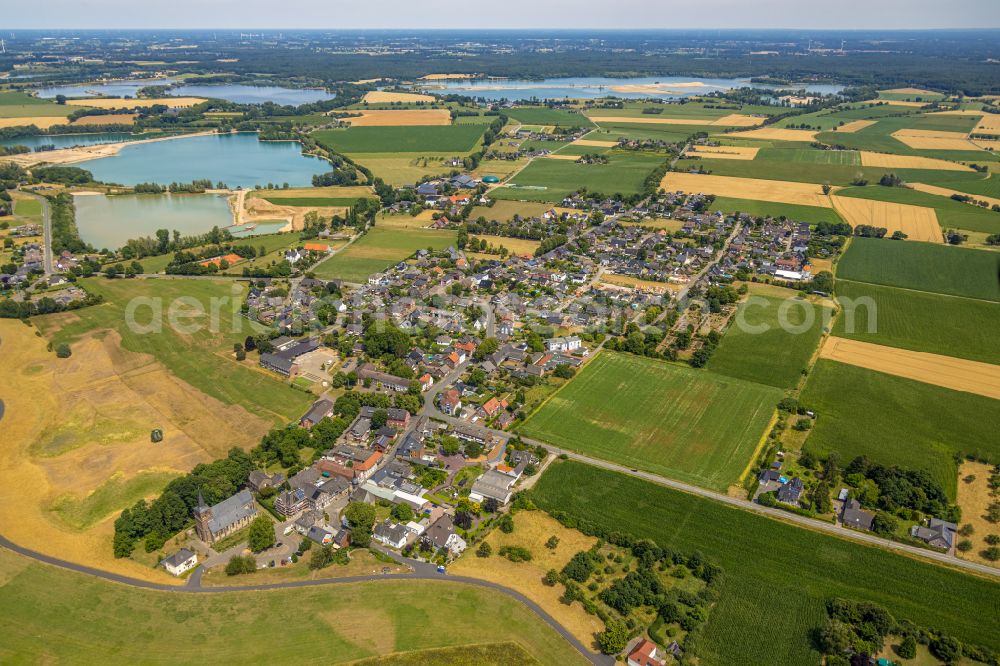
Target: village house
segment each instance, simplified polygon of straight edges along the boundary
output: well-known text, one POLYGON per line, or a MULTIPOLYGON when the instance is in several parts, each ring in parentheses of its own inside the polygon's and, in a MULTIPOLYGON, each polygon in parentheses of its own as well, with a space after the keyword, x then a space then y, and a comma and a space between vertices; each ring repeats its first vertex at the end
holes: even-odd
POLYGON ((359 380, 366 384, 370 384, 375 388, 400 393, 406 393, 409 389, 410 380, 391 375, 377 370, 373 363, 365 363, 356 370, 359 380))
POLYGON ((197 555, 188 549, 181 549, 170 556, 164 559, 161 563, 169 574, 176 576, 180 576, 197 566, 197 555))
POLYGON ((481 502, 487 498, 492 498, 504 506, 508 503, 513 493, 512 489, 518 477, 514 474, 494 469, 486 472, 475 481, 470 492, 469 499, 474 502, 481 502))
POLYGON ((852 527, 856 529, 867 531, 871 530, 875 515, 871 512, 863 510, 860 503, 857 499, 850 498, 845 501, 841 514, 841 522, 846 526, 852 527))
POLYGON ((641 639, 627 656, 626 663, 630 666, 665 666, 666 661, 659 656, 657 646, 649 640, 641 639))
POLYGON ((394 523, 387 519, 382 523, 377 524, 373 530, 373 538, 380 543, 394 549, 402 549, 411 533, 404 525, 394 523))
POLYGON ((430 547, 438 549, 442 548, 447 550, 454 556, 460 555, 467 547, 466 541, 456 533, 453 521, 450 515, 443 515, 428 528, 421 537, 422 542, 430 547))
POLYGON ((333 413, 334 403, 327 399, 321 399, 316 401, 305 415, 300 419, 300 426, 308 429, 315 425, 324 418, 332 416, 333 413))
POLYGON ((948 522, 935 518, 930 518, 926 526, 914 525, 910 530, 910 535, 925 542, 930 546, 944 550, 950 550, 954 546, 956 533, 958 528, 956 524, 948 522))

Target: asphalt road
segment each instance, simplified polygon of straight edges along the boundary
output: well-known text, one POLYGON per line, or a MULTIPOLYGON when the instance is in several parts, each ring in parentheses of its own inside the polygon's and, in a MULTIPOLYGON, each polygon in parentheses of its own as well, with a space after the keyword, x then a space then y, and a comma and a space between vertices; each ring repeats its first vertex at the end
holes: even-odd
POLYGON ((413 573, 405 574, 367 575, 328 579, 290 581, 281 583, 216 587, 204 587, 200 585, 203 569, 200 565, 189 578, 186 586, 174 586, 145 581, 100 570, 56 558, 19 546, 0 536, 0 545, 23 556, 54 566, 82 574, 94 576, 104 580, 143 589, 164 592, 194 594, 209 594, 303 588, 400 579, 409 580, 422 580, 471 585, 507 595, 525 605, 565 639, 586 659, 597 666, 610 666, 615 663, 612 657, 591 652, 540 606, 519 592, 498 584, 473 578, 436 573, 436 565, 402 557, 397 554, 383 551, 413 568, 413 573))
POLYGON ((49 277, 53 272, 52 234, 51 229, 51 214, 49 201, 43 196, 22 190, 21 193, 31 197, 39 201, 41 205, 43 229, 43 266, 45 275, 49 277))

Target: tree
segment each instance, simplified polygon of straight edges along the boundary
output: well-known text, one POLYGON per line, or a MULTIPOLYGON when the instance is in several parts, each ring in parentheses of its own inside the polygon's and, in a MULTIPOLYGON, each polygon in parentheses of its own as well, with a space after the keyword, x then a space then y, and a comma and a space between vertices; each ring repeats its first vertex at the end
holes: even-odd
POLYGON ((853 633, 850 627, 839 620, 831 618, 827 620, 826 624, 821 628, 817 634, 817 640, 818 646, 824 654, 840 654, 852 646, 853 633))
POLYGON ((484 541, 480 545, 477 549, 476 552, 477 557, 484 558, 490 557, 492 553, 492 548, 490 544, 484 541))
POLYGON ((373 429, 378 429, 386 425, 388 416, 386 409, 377 409, 373 414, 371 420, 371 425, 373 429))
POLYGON ((65 343, 58 344, 56 351, 56 356, 59 358, 69 358, 72 353, 69 345, 65 343))
POLYGON ((557 536, 552 536, 545 542, 545 547, 551 550, 553 550, 557 547, 560 540, 557 536))
POLYGON ((514 530, 514 523, 511 515, 508 513, 504 514, 499 518, 497 523, 500 530, 505 533, 512 533, 514 530))
POLYGON ((370 542, 374 523, 376 519, 376 515, 375 508, 371 505, 361 502, 350 502, 347 507, 344 514, 350 527, 350 535, 351 543, 358 547, 367 547, 370 542))
POLYGON ((414 514, 412 508, 404 502, 394 505, 391 514, 393 519, 400 523, 408 522, 413 520, 414 514))
POLYGON ((311 570, 318 570, 326 567, 333 563, 335 558, 332 545, 325 545, 318 549, 313 550, 308 566, 311 570))
POLYGON ((253 573, 256 571, 256 562, 252 555, 248 555, 244 556, 240 555, 233 555, 230 559, 225 568, 225 573, 230 576, 253 573))
POLYGON ((899 645, 895 647, 895 651, 898 656, 903 659, 912 659, 916 657, 916 639, 911 635, 907 635, 899 645))
POLYGON ((893 534, 898 526, 898 520, 890 514, 883 512, 878 512, 875 516, 872 523, 872 531, 883 536, 888 536, 893 534))
POLYGON ((962 647, 960 642, 951 637, 946 635, 942 635, 932 640, 931 640, 928 647, 931 654, 946 664, 954 663, 962 654, 962 647))
POLYGON ((618 621, 613 620, 608 622, 604 631, 598 634, 598 644, 603 654, 616 654, 622 651, 626 646, 630 638, 627 626, 623 623, 618 621))
POLYGON ((274 545, 275 539, 273 524, 271 520, 268 516, 261 514, 250 525, 248 533, 248 541, 250 549, 254 552, 260 552, 274 545))

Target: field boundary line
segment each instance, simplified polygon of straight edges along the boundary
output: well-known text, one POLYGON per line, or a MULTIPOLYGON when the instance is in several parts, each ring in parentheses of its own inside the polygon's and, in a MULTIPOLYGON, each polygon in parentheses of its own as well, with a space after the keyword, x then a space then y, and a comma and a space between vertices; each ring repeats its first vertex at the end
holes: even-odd
MULTIPOLYGON (((968 300, 991 304, 1000 304, 1000 301, 960 295, 942 293, 886 284, 856 280, 845 278, 837 278, 837 280, 845 282, 876 287, 895 289, 917 293, 943 297, 968 300)), ((842 305, 840 310, 843 311, 842 305)))
POLYGON ((735 482, 730 485, 740 486, 753 469, 757 461, 767 442, 768 437, 778 420, 779 416, 778 410, 774 407, 770 420, 750 457, 747 465, 735 482))

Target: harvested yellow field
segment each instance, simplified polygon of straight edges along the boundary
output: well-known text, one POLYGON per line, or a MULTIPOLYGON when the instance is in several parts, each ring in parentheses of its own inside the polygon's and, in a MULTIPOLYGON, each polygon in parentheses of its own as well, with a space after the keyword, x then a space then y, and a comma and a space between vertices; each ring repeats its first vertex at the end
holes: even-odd
POLYGON ((208 101, 204 98, 192 97, 164 97, 160 98, 125 99, 111 98, 95 98, 66 100, 66 105, 83 106, 105 109, 132 109, 159 105, 163 105, 173 108, 186 108, 208 101))
POLYGON ((35 117, 26 117, 0 118, 0 128, 27 126, 33 125, 41 129, 47 129, 53 126, 68 124, 68 120, 64 117, 52 116, 37 116, 35 117))
POLYGON ((133 124, 136 114, 127 114, 113 114, 93 116, 85 116, 77 119, 70 124, 75 125, 103 125, 126 124, 133 124))
POLYGON ((1000 114, 996 114, 986 113, 982 118, 973 132, 979 134, 1000 134, 1000 114))
POLYGON ((688 151, 687 155, 708 157, 715 159, 752 160, 756 158, 759 148, 751 147, 723 146, 692 146, 688 151))
POLYGON ((438 126, 451 124, 450 112, 446 109, 422 109, 420 110, 369 110, 363 111, 361 116, 344 118, 344 122, 349 122, 353 127, 376 126, 438 126))
POLYGON ((391 103, 397 102, 401 103, 434 102, 436 98, 430 95, 411 93, 376 91, 370 91, 363 97, 363 102, 370 104, 391 103))
POLYGON ((918 352, 830 336, 821 349, 820 357, 954 390, 972 393, 1000 400, 1000 366, 992 364, 922 352, 918 352))
MULTIPOLYGON (((0 533, 23 546, 86 565, 147 580, 171 581, 172 577, 131 560, 111 558, 112 525, 118 511, 140 498, 124 494, 97 507, 87 502, 92 492, 120 489, 130 482, 188 472, 195 464, 221 457, 232 446, 248 447, 273 425, 239 407, 227 406, 178 379, 152 357, 122 350, 118 334, 89 337, 73 344, 73 356, 61 360, 46 350, 46 338, 36 336, 34 329, 16 320, 1 320, 0 347, 4 356, 4 370, 0 375, 0 391, 5 403, 5 413, 0 425, 0 467, 4 472, 4 482, 0 487, 0 533), (168 436, 162 444, 150 444, 150 429, 159 426, 168 436), (69 506, 78 525, 66 524, 63 513, 52 508, 69 506)), ((45 317, 50 325, 74 322, 75 315, 67 313, 45 317)))
POLYGON ((709 124, 719 126, 752 127, 760 125, 764 122, 764 118, 740 114, 729 114, 718 119, 709 124))
POLYGON ((460 80, 472 78, 472 74, 430 74, 420 77, 423 80, 460 80))
POLYGON ((905 87, 903 88, 898 88, 885 90, 880 92, 891 94, 911 95, 918 96, 936 96, 940 94, 933 91, 911 87, 905 87))
POLYGON ((919 183, 909 184, 913 189, 927 193, 950 198, 953 195, 969 196, 978 201, 985 201, 991 206, 996 205, 1000 205, 1000 199, 978 194, 971 194, 952 189, 919 183))
POLYGON ((670 172, 666 174, 661 183, 660 187, 668 191, 681 191, 689 193, 715 194, 719 196, 782 203, 816 206, 828 208, 832 206, 829 196, 823 194, 821 185, 805 183, 735 177, 670 172))
POLYGON ((540 245, 540 241, 536 241, 528 239, 520 239, 500 236, 488 235, 476 235, 475 238, 483 240, 488 244, 497 247, 506 247, 512 254, 524 257, 533 257, 535 251, 540 245))
POLYGON ((815 132, 809 130, 787 129, 767 127, 752 130, 728 134, 727 136, 734 138, 787 141, 810 142, 815 141, 815 132))
POLYGON ((836 132, 853 133, 870 126, 876 124, 876 121, 870 120, 857 120, 845 124, 835 129, 836 132))
POLYGON ((906 156, 865 151, 860 151, 862 166, 901 169, 917 169, 963 171, 973 171, 971 167, 955 162, 939 159, 915 156, 906 156))
POLYGON ((937 131, 929 130, 901 129, 890 135, 911 148, 921 150, 979 150, 977 146, 969 140, 966 134, 959 132, 937 131))
POLYGON ((990 561, 979 554, 989 546, 985 540, 986 536, 997 531, 996 525, 987 520, 988 508, 993 499, 989 483, 994 467, 989 464, 967 460, 960 465, 958 473, 959 482, 957 486, 956 503, 961 509, 962 524, 971 524, 974 529, 973 534, 968 537, 975 546, 966 553, 956 550, 957 557, 987 565, 997 567, 1000 563, 990 561), (965 480, 970 477, 975 477, 970 481, 965 480))
POLYGON ((545 158, 550 159, 554 159, 568 161, 573 161, 575 162, 579 160, 581 156, 577 155, 569 155, 553 153, 545 156, 545 158))
POLYGON ((602 283, 609 285, 621 287, 626 287, 650 293, 662 294, 668 291, 676 291, 680 289, 682 285, 664 282, 645 280, 631 276, 629 276, 607 273, 602 275, 600 279, 602 283))
POLYGON ((901 231, 907 235, 909 239, 928 242, 942 243, 943 239, 941 230, 934 209, 910 205, 846 197, 832 196, 833 208, 852 226, 865 225, 886 228, 889 236, 896 231, 901 231))
POLYGON ((604 623, 596 616, 587 614, 579 602, 569 605, 559 602, 563 590, 561 585, 547 586, 542 581, 548 569, 561 570, 573 555, 580 551, 589 550, 598 540, 566 528, 542 511, 522 511, 514 515, 515 529, 510 535, 494 529, 484 540, 493 547, 493 556, 486 558, 476 557, 471 548, 460 559, 449 567, 449 573, 496 582, 517 590, 540 605, 574 636, 589 647, 594 641, 594 635, 604 629, 604 623), (499 548, 509 545, 527 547, 534 557, 531 561, 514 563, 498 555, 499 548), (560 540, 554 549, 545 548, 544 544, 553 535, 560 540))
POLYGON ((610 148, 618 145, 617 141, 588 140, 590 139, 579 139, 570 144, 575 146, 596 147, 605 147, 610 148))
POLYGON ((914 108, 918 108, 926 106, 929 103, 925 102, 918 102, 895 100, 878 100, 886 103, 891 106, 897 106, 914 108))

